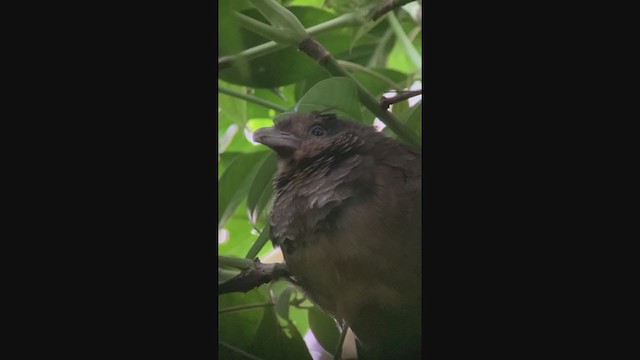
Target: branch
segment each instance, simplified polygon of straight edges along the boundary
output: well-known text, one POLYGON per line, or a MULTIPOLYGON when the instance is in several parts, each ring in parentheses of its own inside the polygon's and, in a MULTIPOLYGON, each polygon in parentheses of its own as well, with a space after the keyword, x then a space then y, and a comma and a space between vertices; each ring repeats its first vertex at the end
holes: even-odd
MULTIPOLYGON (((250 60, 262 56, 267 55, 273 52, 286 48, 288 46, 279 44, 274 41, 270 41, 245 50, 237 54, 225 56, 218 59, 218 68, 221 70, 232 66, 241 57, 247 60, 250 60)), ((363 23, 364 19, 356 13, 349 13, 327 21, 323 23, 310 27, 306 30, 308 34, 315 35, 342 27, 359 25, 363 23)))
POLYGON ((396 83, 392 80, 380 73, 356 63, 351 62, 342 60, 337 60, 338 63, 345 68, 366 73, 384 82, 392 88, 398 90, 404 89, 402 88, 404 87, 396 83))
POLYGON ((242 305, 231 307, 226 308, 218 311, 218 315, 219 314, 234 312, 251 309, 261 308, 274 306, 275 304, 270 302, 269 303, 255 304, 242 305))
POLYGON ((252 263, 239 274, 235 277, 225 282, 218 285, 218 295, 234 292, 247 292, 262 285, 278 279, 283 278, 295 283, 285 264, 280 263, 266 264, 261 263, 257 257, 254 261, 248 259, 232 258, 240 262, 244 263, 248 261, 252 263))
POLYGON ((400 92, 400 94, 396 96, 391 98, 387 98, 383 96, 381 99, 381 105, 382 109, 387 110, 390 105, 403 101, 415 96, 423 94, 422 93, 422 89, 418 90, 412 91, 404 91, 400 92))
POLYGON ((409 128, 398 120, 393 114, 383 109, 379 101, 359 82, 341 66, 326 48, 313 38, 308 37, 299 44, 300 50, 315 60, 331 74, 335 76, 347 77, 353 80, 357 88, 360 100, 364 106, 381 120, 388 127, 403 140, 417 147, 421 144, 420 138, 409 128))
POLYGON ((397 38, 400 42, 404 48, 407 55, 413 64, 416 68, 421 69, 422 65, 422 60, 419 54, 411 42, 408 38, 402 27, 394 14, 391 12, 387 18, 397 38))
POLYGON ((279 105, 263 99, 252 95, 244 94, 228 89, 218 86, 218 91, 221 93, 238 98, 254 103, 267 108, 273 109, 280 112, 286 112, 287 109, 279 105))
POLYGON ((371 10, 370 15, 371 19, 375 21, 383 15, 392 10, 396 8, 404 5, 415 0, 386 0, 382 2, 382 3, 371 10))

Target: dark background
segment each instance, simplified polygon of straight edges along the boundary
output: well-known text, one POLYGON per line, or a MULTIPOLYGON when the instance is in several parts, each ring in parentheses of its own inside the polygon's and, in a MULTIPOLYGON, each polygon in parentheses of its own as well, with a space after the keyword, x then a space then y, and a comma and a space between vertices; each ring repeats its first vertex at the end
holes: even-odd
MULTIPOLYGON (((107 5, 47 5, 26 13, 30 26, 21 27, 21 50, 13 53, 25 70, 14 93, 27 93, 30 98, 15 122, 27 127, 27 139, 10 152, 26 156, 19 173, 23 189, 13 211, 31 218, 12 239, 26 247, 29 255, 8 274, 12 277, 26 276, 19 282, 17 320, 13 333, 31 338, 21 349, 25 356, 37 351, 80 359, 108 355, 123 358, 212 358, 216 348, 216 234, 215 223, 216 180, 216 3, 205 6, 114 3, 107 5)), ((580 42, 557 7, 514 5, 492 8, 478 3, 442 5, 425 2, 424 13, 424 255, 425 353, 434 358, 459 358, 463 353, 501 358, 520 358, 524 355, 594 353, 600 341, 599 309, 594 299, 603 287, 598 259, 586 251, 599 229, 592 212, 594 195, 586 196, 592 177, 593 142, 584 136, 591 101, 583 97, 586 85, 580 42)))

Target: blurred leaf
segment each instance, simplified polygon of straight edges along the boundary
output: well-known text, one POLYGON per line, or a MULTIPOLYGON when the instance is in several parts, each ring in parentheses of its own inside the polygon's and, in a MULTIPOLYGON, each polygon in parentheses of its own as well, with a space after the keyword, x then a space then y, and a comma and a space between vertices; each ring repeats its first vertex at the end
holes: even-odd
MULTIPOLYGON (((289 85, 278 88, 280 92, 285 99, 281 98, 269 89, 264 89, 260 88, 252 89, 254 96, 258 97, 284 107, 287 108, 292 108, 296 100, 294 94, 294 85, 289 85)), ((275 111, 259 105, 248 102, 247 115, 249 119, 262 118, 273 118, 275 115, 275 111)))
MULTIPOLYGON (((238 23, 237 18, 233 15, 233 11, 238 11, 244 8, 252 7, 247 0, 218 0, 218 34, 224 34, 224 41, 218 41, 218 52, 220 56, 224 55, 235 54, 239 52, 245 48, 244 40, 241 35, 241 28, 238 23)), ((243 58, 235 65, 238 76, 248 76, 249 72, 248 63, 243 58)))
MULTIPOLYGON (((271 88, 295 83, 302 80, 313 73, 322 71, 315 61, 295 48, 289 47, 258 58, 248 60, 248 73, 243 73, 234 66, 220 71, 218 77, 230 83, 258 88, 271 88)), ((351 38, 349 28, 340 28, 313 36, 332 53, 338 53, 348 49, 351 38)), ((331 12, 316 7, 302 6, 287 7, 300 21, 307 28, 325 22, 335 17, 331 12)), ((246 49, 268 42, 268 39, 244 29, 240 29, 241 38, 246 49)), ((238 53, 227 47, 226 41, 219 41, 219 57, 238 53)), ((248 9, 242 13, 266 23, 265 18, 254 9, 248 9)))
MULTIPOLYGON (((377 77, 361 71, 357 71, 354 75, 359 82, 376 97, 380 97, 384 93, 392 89, 391 85, 377 77)), ((408 78, 406 74, 400 72, 395 70, 383 68, 372 68, 372 70, 386 77, 399 85, 406 87, 406 83, 408 78)))
POLYGON ((321 310, 314 306, 314 307, 308 310, 309 322, 309 327, 318 341, 327 352, 332 353, 335 349, 340 336, 340 333, 337 325, 334 319, 321 310))
POLYGON ((403 101, 401 101, 392 105, 392 113, 394 113, 396 115, 400 114, 408 109, 409 109, 408 99, 403 101))
POLYGON ((270 153, 259 168, 249 191, 247 201, 247 209, 250 215, 250 219, 253 225, 255 225, 261 212, 272 194, 273 193, 272 180, 277 168, 277 160, 274 152, 270 152, 270 153))
MULTIPOLYGON (((248 349, 255 336, 263 317, 263 308, 257 308, 240 311, 218 314, 218 338, 219 340, 244 350, 248 349)), ((252 290, 246 293, 231 293, 218 296, 218 310, 244 305, 265 303, 268 299, 266 298, 256 290, 252 290)))
POLYGON ((250 352, 265 360, 313 360, 304 341, 295 327, 291 325, 287 326, 290 336, 287 336, 278 322, 275 312, 273 308, 266 308, 260 325, 256 332, 256 335, 250 347, 250 352))
POLYGON ((373 29, 380 26, 380 25, 384 26, 386 21, 382 16, 375 21, 368 21, 355 30, 355 34, 353 36, 351 41, 350 48, 353 48, 357 41, 373 29))
POLYGON ((356 87, 351 79, 343 77, 330 78, 319 82, 308 91, 299 101, 297 107, 298 112, 322 111, 330 109, 338 113, 341 113, 355 121, 362 122, 362 114, 360 110, 360 105, 356 87))
POLYGON ((218 186, 219 190, 218 209, 218 228, 220 229, 245 197, 256 173, 263 162, 271 152, 269 151, 252 153, 244 153, 236 156, 221 177, 218 186))
MULTIPOLYGON (((231 96, 226 94, 218 93, 218 97, 219 119, 223 122, 229 122, 237 124, 241 130, 243 128, 247 120, 247 103, 245 100, 231 96)), ((228 84, 220 81, 220 86, 241 93, 246 93, 246 87, 228 84)))
POLYGON ((388 29, 382 37, 381 37, 379 42, 373 51, 367 63, 368 67, 383 67, 386 65, 388 57, 394 46, 395 42, 395 38, 392 29, 388 29))
POLYGON ((401 121, 405 122, 411 129, 415 131, 417 135, 421 138, 422 136, 422 99, 420 101, 401 115, 401 121))
POLYGON ((270 237, 270 225, 268 224, 261 230, 260 234, 251 247, 245 257, 249 259, 254 259, 260 252, 264 247, 264 246, 268 241, 270 237))
POLYGON ((289 307, 290 309, 289 301, 293 290, 289 285, 278 295, 277 300, 275 306, 275 310, 278 315, 285 320, 289 320, 289 307))
POLYGON ((326 0, 325 2, 326 6, 333 9, 337 12, 341 14, 351 12, 358 9, 370 7, 377 5, 380 0, 326 0))
POLYGON ((233 160, 234 158, 243 153, 237 152, 224 152, 226 153, 219 154, 218 171, 218 180, 223 173, 233 160))

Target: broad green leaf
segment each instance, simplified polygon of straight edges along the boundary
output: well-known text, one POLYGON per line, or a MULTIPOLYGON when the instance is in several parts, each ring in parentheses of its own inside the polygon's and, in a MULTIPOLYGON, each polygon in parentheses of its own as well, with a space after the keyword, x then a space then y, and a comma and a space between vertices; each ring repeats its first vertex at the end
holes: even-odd
MULTIPOLYGON (((309 57, 295 48, 289 47, 258 58, 248 60, 248 71, 244 73, 238 70, 235 66, 221 70, 219 74, 219 78, 231 83, 258 88, 271 88, 298 82, 315 72, 324 71, 309 57)), ((339 53, 349 49, 351 36, 349 28, 340 28, 313 36, 333 54, 339 53)), ((307 28, 327 21, 337 16, 328 11, 316 7, 302 6, 287 7, 300 21, 307 28)), ((267 42, 270 40, 241 28, 240 35, 243 40, 244 50, 267 42)), ((219 42, 219 56, 236 54, 237 52, 227 47, 227 40, 222 38, 219 42)), ((261 21, 266 22, 263 16, 254 9, 249 9, 242 12, 248 16, 255 18, 261 21)))
MULTIPOLYGON (((233 54, 237 54, 247 47, 241 35, 241 29, 236 18, 233 14, 234 11, 238 11, 251 6, 249 2, 245 0, 218 0, 218 34, 224 34, 224 42, 219 37, 218 46, 218 52, 220 56, 233 54)), ((249 76, 249 65, 246 60, 242 59, 234 67, 239 76, 249 76)))
MULTIPOLYGON (((226 94, 218 93, 218 105, 219 121, 226 123, 230 122, 238 125, 241 130, 243 128, 247 120, 247 103, 245 100, 231 96, 226 94)), ((244 87, 230 84, 220 81, 220 86, 240 93, 246 93, 246 88, 244 87)))
POLYGON ((224 152, 226 153, 219 154, 218 171, 218 180, 223 173, 230 164, 238 155, 243 154, 240 152, 224 152))
POLYGON ((395 39, 394 34, 392 29, 388 29, 382 37, 381 37, 379 42, 373 51, 367 63, 367 67, 383 67, 386 65, 388 57, 393 48, 395 43, 395 39))
POLYGON ((311 88, 300 100, 297 105, 297 112, 321 111, 330 109, 336 113, 340 113, 358 122, 362 122, 362 114, 360 110, 360 105, 356 87, 351 79, 343 77, 337 77, 321 81, 311 88))
POLYGON ((340 335, 339 329, 334 319, 321 310, 314 306, 313 308, 308 310, 309 322, 309 326, 315 337, 325 350, 330 353, 333 353, 337 345, 340 335))
POLYGON ((222 176, 219 181, 218 187, 219 191, 218 208, 218 228, 220 229, 232 214, 243 199, 245 199, 255 175, 261 165, 270 153, 270 151, 264 151, 253 153, 244 153, 235 157, 222 176))
POLYGON ((277 315, 279 315, 282 319, 289 320, 289 310, 290 306, 289 304, 290 298, 293 290, 289 285, 278 295, 277 300, 275 304, 275 310, 277 315))
MULTIPOLYGON (((269 101, 286 108, 292 108, 296 100, 294 94, 294 85, 279 87, 279 90, 286 100, 277 95, 270 89, 260 89, 262 88, 252 89, 252 95, 269 101)), ((276 115, 276 111, 253 103, 248 103, 247 112, 248 119, 263 118, 272 118, 276 115)))
MULTIPOLYGON (((228 241, 223 243, 218 243, 218 254, 237 257, 246 257, 249 251, 255 244, 259 238, 259 234, 255 230, 247 218, 245 205, 241 203, 233 216, 228 219, 223 228, 228 231, 228 241)), ((252 258, 265 256, 268 252, 272 251, 273 247, 271 242, 267 242, 256 255, 255 254, 252 258)))
MULTIPOLYGON (((264 308, 255 308, 246 310, 219 314, 218 319, 218 338, 219 340, 244 350, 248 349, 255 336, 257 330, 262 320, 264 308)), ((218 310, 221 310, 243 305, 258 304, 264 303, 269 300, 256 290, 252 290, 246 293, 231 293, 218 296, 218 310)))
MULTIPOLYGON (((354 75, 359 82, 376 97, 380 97, 384 93, 392 89, 391 84, 373 75, 364 72, 356 71, 354 75)), ((391 69, 381 68, 372 68, 371 70, 383 76, 401 86, 406 87, 407 85, 407 75, 391 69)))
MULTIPOLYGON (((421 100, 413 106, 403 111, 397 115, 398 121, 408 125, 421 139, 422 135, 421 133, 422 127, 422 102, 421 100)), ((383 131, 384 134, 390 137, 397 138, 397 135, 387 128, 386 127, 383 131)), ((405 101, 402 102, 405 103, 405 101)))
POLYGON ((285 333, 280 325, 273 308, 266 308, 261 322, 258 328, 254 339, 250 347, 250 353, 254 354, 264 360, 311 360, 312 358, 304 341, 295 327, 290 324, 287 327, 289 334, 285 333))
POLYGON ((408 112, 402 114, 401 121, 405 122, 421 139, 422 137, 422 100, 421 100, 411 108, 406 111, 408 112))
POLYGON ((270 153, 260 167, 257 172, 248 194, 247 203, 247 209, 250 215, 250 219, 254 225, 255 225, 262 210, 269 198, 273 192, 272 182, 273 176, 276 171, 277 166, 277 162, 275 153, 270 153))

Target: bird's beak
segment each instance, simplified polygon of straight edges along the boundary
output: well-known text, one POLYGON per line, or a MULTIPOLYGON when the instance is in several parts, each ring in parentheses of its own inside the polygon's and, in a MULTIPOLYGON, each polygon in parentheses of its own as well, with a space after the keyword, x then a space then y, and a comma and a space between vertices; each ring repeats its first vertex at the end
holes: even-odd
POLYGON ((292 153, 299 147, 301 140, 292 134, 280 131, 273 127, 269 127, 265 128, 261 128, 255 131, 253 135, 253 139, 254 141, 265 145, 271 148, 279 154, 284 155, 292 153))

